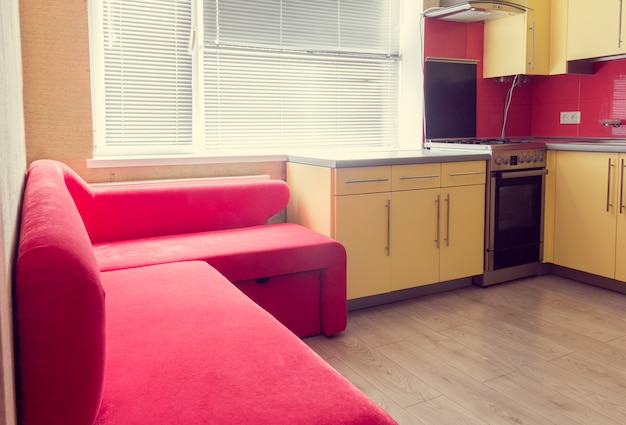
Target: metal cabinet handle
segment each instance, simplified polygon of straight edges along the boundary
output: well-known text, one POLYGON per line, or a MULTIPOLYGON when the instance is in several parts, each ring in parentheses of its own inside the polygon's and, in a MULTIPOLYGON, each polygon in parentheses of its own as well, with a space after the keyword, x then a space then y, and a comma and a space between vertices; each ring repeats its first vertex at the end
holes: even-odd
POLYGON ((460 176, 479 175, 481 175, 485 173, 481 171, 475 171, 473 172, 465 172, 449 173, 449 176, 453 177, 460 176))
POLYGON ((347 180, 343 182, 347 184, 358 183, 365 183, 378 182, 382 182, 389 181, 389 179, 387 178, 376 178, 374 179, 367 179, 347 180))
POLYGON ((622 168, 620 171, 619 192, 619 212, 621 215, 624 211, 625 206, 624 205, 624 158, 622 158, 622 168))
POLYGON ((450 247, 450 212, 451 202, 450 195, 448 192, 446 199, 446 206, 447 210, 446 215, 446 219, 447 223, 446 228, 446 235, 445 239, 446 243, 446 247, 450 247))
POLYGON ((622 8, 624 7, 624 3, 623 0, 619 0, 619 26, 617 30, 617 46, 618 48, 622 47, 622 8))
POLYGON ((387 229, 386 246, 386 250, 387 256, 390 256, 390 230, 391 225, 390 221, 391 215, 390 216, 391 201, 392 200, 388 199, 386 204, 387 216, 387 229))
POLYGON ((436 245, 436 248, 440 249, 440 195, 437 195, 437 199, 435 201, 437 218, 436 229, 436 237, 435 241, 436 245))
POLYGON ((533 21, 530 29, 531 31, 531 50, 530 69, 534 71, 535 59, 535 22, 533 21))
POLYGON ((611 189, 611 181, 612 167, 614 166, 610 157, 608 160, 608 171, 607 188, 606 209, 607 212, 609 212, 612 205, 610 201, 611 189))
POLYGON ((422 179, 431 178, 437 178, 440 176, 438 175, 418 175, 416 176, 401 176, 400 179, 401 180, 422 179))

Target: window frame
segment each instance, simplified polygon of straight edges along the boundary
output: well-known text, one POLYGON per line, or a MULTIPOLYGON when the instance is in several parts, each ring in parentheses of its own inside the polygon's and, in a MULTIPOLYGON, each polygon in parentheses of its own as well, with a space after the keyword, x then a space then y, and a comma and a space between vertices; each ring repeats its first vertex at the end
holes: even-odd
MULTIPOLYGON (((422 9, 423 0, 401 0, 399 16, 400 20, 400 57, 399 66, 397 106, 398 115, 397 119, 398 143, 394 146, 382 147, 378 150, 412 149, 421 149, 423 137, 422 133, 423 121, 423 67, 423 19, 419 19, 422 9)), ((93 115, 94 147, 93 158, 88 161, 88 165, 92 167, 139 163, 146 165, 188 163, 233 162, 244 159, 250 162, 284 160, 289 152, 214 152, 205 150, 204 125, 193 125, 193 148, 185 151, 166 149, 157 150, 152 146, 146 149, 135 149, 131 152, 119 152, 102 150, 104 143, 101 130, 103 118, 103 84, 97 84, 93 71, 91 85, 93 100, 93 115)), ((195 97, 203 96, 203 92, 195 87, 202 87, 204 78, 201 72, 196 69, 193 75, 193 107, 194 121, 204 114, 202 103, 195 101, 195 97)), ((97 44, 101 43, 100 32, 90 30, 91 69, 103 66, 103 55, 93 54, 94 49, 98 49, 97 44)), ((100 25, 102 17, 93 12, 93 3, 99 0, 89 0, 89 25, 100 25)), ((202 40, 202 28, 197 28, 197 22, 191 22, 196 27, 195 40, 202 40)), ((195 20, 200 12, 196 9, 192 15, 195 20)), ((193 55, 194 61, 198 61, 201 55, 193 55)), ((198 8, 197 1, 192 1, 193 7, 198 8)), ((343 151, 351 149, 339 149, 343 151)))

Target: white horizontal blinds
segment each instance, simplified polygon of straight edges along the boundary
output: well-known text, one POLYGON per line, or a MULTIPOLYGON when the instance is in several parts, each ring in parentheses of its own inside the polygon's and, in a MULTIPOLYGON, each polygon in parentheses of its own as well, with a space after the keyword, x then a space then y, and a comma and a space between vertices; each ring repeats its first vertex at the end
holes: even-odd
POLYGON ((180 153, 192 145, 192 57, 189 52, 189 42, 191 27, 192 0, 104 0, 102 4, 102 35, 104 62, 104 112, 105 150, 114 153, 180 153))
POLYGON ((393 145, 396 138, 398 55, 397 5, 394 0, 342 0, 320 1, 285 0, 204 0, 204 100, 206 149, 256 151, 263 149, 287 150, 300 147, 372 147, 393 145))

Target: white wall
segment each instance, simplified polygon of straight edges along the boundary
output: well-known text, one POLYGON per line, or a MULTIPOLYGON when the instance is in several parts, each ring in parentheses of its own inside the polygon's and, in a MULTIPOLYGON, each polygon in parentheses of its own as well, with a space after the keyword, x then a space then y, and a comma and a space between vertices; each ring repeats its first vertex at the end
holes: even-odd
POLYGON ((0 347, 2 354, 0 365, 0 424, 12 425, 16 424, 12 331, 12 310, 11 306, 13 265, 15 258, 19 212, 26 165, 24 121, 22 87, 22 74, 19 11, 19 0, 1 0, 0 5, 0 221, 1 225, 0 230, 0 347))
POLYGON ((401 38, 402 65, 400 79, 399 114, 398 120, 399 144, 401 149, 420 149, 423 141, 423 123, 422 119, 423 113, 423 45, 422 22, 420 15, 423 10, 423 0, 403 0, 400 18, 402 31, 401 38))

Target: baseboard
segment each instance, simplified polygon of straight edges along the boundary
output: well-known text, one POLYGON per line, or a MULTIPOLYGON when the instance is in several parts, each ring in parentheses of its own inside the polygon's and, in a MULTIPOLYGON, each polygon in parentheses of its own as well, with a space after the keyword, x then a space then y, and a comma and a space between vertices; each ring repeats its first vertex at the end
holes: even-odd
POLYGON ((553 264, 550 264, 549 273, 595 286, 621 293, 626 294, 626 282, 619 281, 614 279, 607 278, 557 265, 553 264))
POLYGON ((413 298, 452 290, 470 286, 472 285, 472 277, 431 284, 377 295, 348 300, 348 310, 351 311, 400 301, 413 298))

